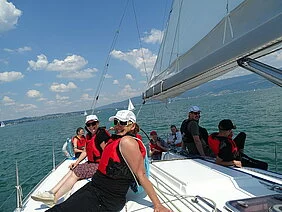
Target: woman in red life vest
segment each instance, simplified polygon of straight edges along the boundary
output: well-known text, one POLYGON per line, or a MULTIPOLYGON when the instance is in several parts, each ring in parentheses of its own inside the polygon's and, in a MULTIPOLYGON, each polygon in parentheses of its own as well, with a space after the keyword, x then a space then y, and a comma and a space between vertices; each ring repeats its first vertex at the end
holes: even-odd
POLYGON ((82 127, 78 127, 80 128, 77 128, 76 133, 76 137, 75 135, 72 139, 73 148, 75 155, 76 158, 78 158, 85 148, 86 143, 86 139, 84 135, 84 129, 82 127))
POLYGON ((160 202, 152 185, 145 173, 144 160, 146 150, 143 144, 136 136, 139 128, 136 122, 136 118, 133 112, 128 110, 120 110, 115 116, 111 116, 109 120, 114 122, 114 127, 116 134, 111 137, 106 146, 103 152, 101 160, 97 171, 94 175, 91 182, 88 183, 64 202, 48 210, 49 212, 53 211, 54 212, 64 211, 68 212, 83 211, 95 212, 100 211, 121 211, 126 202, 126 194, 130 185, 134 179, 132 172, 133 172, 140 184, 141 184, 153 203, 155 212, 167 212, 171 211, 163 206, 160 202))
POLYGON ((99 121, 97 115, 87 115, 85 123, 85 128, 87 132, 86 139, 86 148, 82 152, 77 160, 69 166, 70 170, 63 178, 50 191, 46 191, 42 193, 39 193, 31 197, 33 200, 40 201, 44 203, 50 207, 54 206, 61 197, 69 191, 70 191, 73 186, 78 180, 85 179, 92 177, 96 171, 98 167, 101 157, 102 152, 106 144, 110 137, 110 134, 104 129, 99 127, 99 121), (79 163, 87 156, 88 161, 84 163, 79 163))

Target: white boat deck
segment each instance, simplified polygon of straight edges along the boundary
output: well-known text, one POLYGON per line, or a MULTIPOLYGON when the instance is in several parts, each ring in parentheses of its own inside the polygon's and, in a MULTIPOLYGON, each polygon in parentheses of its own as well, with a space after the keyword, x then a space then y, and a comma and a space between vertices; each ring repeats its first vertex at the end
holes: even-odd
MULTIPOLYGON (((159 161, 154 161, 150 166, 150 179, 154 186, 161 201, 168 207, 175 211, 213 211, 215 206, 221 211, 233 211, 226 209, 226 203, 231 200, 241 199, 276 194, 278 193, 271 189, 271 185, 279 184, 282 185, 281 174, 276 178, 268 177, 266 183, 262 183, 260 179, 251 175, 254 171, 248 170, 224 167, 201 159, 175 159, 177 160, 159 161)), ((145 193, 135 194, 130 190, 127 196, 128 202, 122 211, 126 212, 133 211, 153 211, 152 204, 149 198, 145 193)), ((66 160, 41 183, 34 191, 35 192, 48 190, 54 186, 68 171, 68 166, 73 160, 66 160)), ((24 203, 23 211, 43 211, 47 210, 47 206, 39 202, 34 201, 28 197, 24 203)), ((84 179, 76 184, 70 194, 89 181, 84 179)), ((69 194, 64 197, 68 198, 69 194)))

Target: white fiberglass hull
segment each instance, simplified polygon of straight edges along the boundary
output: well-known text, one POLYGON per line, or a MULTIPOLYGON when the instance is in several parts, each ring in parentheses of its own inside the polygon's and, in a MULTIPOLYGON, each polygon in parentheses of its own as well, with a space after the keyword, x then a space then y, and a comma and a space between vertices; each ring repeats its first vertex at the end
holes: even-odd
MULTIPOLYGON (((235 211, 227 208, 228 201, 268 195, 277 194, 281 193, 282 175, 269 172, 264 172, 258 173, 250 169, 230 168, 217 165, 212 162, 201 159, 186 159, 176 154, 170 153, 165 156, 170 160, 153 161, 150 167, 150 180, 153 184, 161 201, 168 207, 175 211, 213 211, 214 207, 221 211, 235 211)), ((129 191, 126 205, 122 211, 153 211, 152 203, 147 195, 143 193, 137 195, 129 191)), ((68 166, 73 160, 65 160, 59 167, 43 180, 33 192, 43 191, 48 190, 54 186, 68 171, 68 166)), ((22 211, 44 211, 48 209, 44 204, 34 201, 29 196, 24 201, 22 211)), ((65 198, 89 181, 90 180, 84 180, 77 183, 74 188, 65 198)))

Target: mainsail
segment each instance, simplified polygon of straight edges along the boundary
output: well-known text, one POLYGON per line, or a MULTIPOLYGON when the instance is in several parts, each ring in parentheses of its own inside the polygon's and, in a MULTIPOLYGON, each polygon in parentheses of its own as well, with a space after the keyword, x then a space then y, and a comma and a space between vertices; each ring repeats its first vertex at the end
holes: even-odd
POLYGON ((146 90, 143 95, 143 99, 154 98, 162 100, 176 96, 186 91, 226 73, 240 66, 261 75, 280 86, 282 86, 282 77, 281 70, 271 67, 254 60, 260 57, 270 53, 281 45, 282 37, 282 0, 258 0, 232 1, 233 5, 232 11, 222 9, 223 5, 229 7, 228 1, 213 1, 212 8, 203 7, 211 0, 198 0, 193 2, 184 0, 175 0, 173 4, 170 16, 155 66, 146 90), (200 9, 199 18, 189 17, 194 9, 200 9), (196 23, 197 28, 191 28, 191 22, 196 23), (198 39, 193 38, 192 33, 199 35, 198 39), (203 19, 209 14, 209 20, 203 19), (212 23, 208 26, 207 27, 207 23, 212 23))

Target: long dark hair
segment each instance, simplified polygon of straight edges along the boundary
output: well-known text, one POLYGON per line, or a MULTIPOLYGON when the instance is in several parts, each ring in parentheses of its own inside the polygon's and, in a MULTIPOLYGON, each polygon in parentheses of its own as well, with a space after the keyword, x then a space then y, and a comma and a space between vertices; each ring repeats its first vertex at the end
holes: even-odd
POLYGON ((85 130, 81 127, 79 127, 78 129, 77 127, 76 134, 77 136, 80 130, 85 130))

